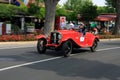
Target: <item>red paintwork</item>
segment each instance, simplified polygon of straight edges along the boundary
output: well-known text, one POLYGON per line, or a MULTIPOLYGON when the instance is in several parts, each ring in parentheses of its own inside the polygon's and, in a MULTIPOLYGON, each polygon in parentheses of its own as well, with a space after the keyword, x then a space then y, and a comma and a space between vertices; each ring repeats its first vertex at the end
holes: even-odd
POLYGON ((45 35, 39 34, 41 35, 37 35, 36 38, 36 39, 45 38, 45 35))
POLYGON ((84 34, 84 41, 82 41, 81 43, 80 38, 83 34, 77 31, 73 30, 57 30, 57 32, 58 32, 62 35, 62 39, 61 39, 59 44, 50 44, 50 37, 47 38, 43 35, 39 35, 35 37, 38 39, 39 39, 43 38, 47 40, 47 42, 46 46, 48 46, 55 47, 55 48, 61 45, 61 43, 70 39, 71 40, 75 42, 75 44, 76 44, 80 47, 91 47, 93 44, 95 38, 97 38, 99 41, 99 36, 96 36, 89 32, 86 32, 85 36, 84 34))

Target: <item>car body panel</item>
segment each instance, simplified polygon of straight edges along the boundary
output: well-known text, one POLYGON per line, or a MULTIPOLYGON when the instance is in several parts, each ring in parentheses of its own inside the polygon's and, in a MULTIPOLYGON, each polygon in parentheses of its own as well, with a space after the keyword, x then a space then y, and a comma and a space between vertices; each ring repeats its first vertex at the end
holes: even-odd
POLYGON ((94 35, 90 32, 86 32, 84 36, 83 33, 81 33, 75 30, 57 30, 52 33, 58 33, 63 37, 59 40, 59 44, 55 44, 50 42, 50 40, 51 36, 47 36, 47 37, 44 35, 39 35, 35 37, 39 40, 40 39, 45 39, 47 42, 46 46, 49 47, 55 47, 56 48, 62 45, 62 43, 66 42, 66 41, 70 40, 76 45, 80 48, 83 47, 81 48, 87 47, 91 47, 92 46, 95 39, 97 39, 99 42, 99 36, 95 35, 94 35))

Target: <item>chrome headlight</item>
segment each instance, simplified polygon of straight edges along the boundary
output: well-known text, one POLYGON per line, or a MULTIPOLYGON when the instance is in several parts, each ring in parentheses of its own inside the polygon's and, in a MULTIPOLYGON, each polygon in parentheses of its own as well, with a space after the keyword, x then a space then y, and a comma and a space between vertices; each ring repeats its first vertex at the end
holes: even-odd
POLYGON ((60 33, 58 36, 58 39, 61 39, 62 37, 62 35, 60 33))

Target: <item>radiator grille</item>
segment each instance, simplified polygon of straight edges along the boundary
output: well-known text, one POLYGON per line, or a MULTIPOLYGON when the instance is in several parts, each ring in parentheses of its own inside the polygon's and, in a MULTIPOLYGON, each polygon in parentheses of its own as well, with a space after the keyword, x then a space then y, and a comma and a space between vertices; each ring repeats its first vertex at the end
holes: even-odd
POLYGON ((53 44, 59 44, 59 33, 55 32, 53 32, 52 31, 51 36, 50 42, 53 44))

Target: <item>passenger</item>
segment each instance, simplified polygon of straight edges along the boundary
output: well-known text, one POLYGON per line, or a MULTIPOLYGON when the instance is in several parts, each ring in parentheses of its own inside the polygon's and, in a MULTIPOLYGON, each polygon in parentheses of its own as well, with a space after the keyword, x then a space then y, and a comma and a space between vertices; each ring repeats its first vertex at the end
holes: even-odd
POLYGON ((74 30, 74 25, 72 21, 70 21, 69 26, 68 26, 70 30, 74 30))
POLYGON ((98 33, 97 26, 93 21, 90 25, 91 31, 93 34, 97 34, 98 33))
POLYGON ((60 28, 61 30, 66 29, 66 25, 65 20, 64 18, 61 19, 60 28))

